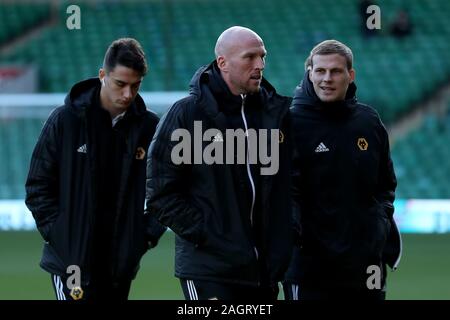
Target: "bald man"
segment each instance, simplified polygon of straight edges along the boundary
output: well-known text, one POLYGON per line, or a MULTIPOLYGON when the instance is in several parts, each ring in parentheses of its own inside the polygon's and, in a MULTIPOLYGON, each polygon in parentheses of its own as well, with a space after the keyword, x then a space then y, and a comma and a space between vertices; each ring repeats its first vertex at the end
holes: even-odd
POLYGON ((293 232, 290 211, 289 138, 287 115, 291 99, 279 95, 263 76, 266 52, 263 40, 251 29, 236 26, 226 30, 219 36, 215 48, 216 59, 196 72, 190 83, 191 90, 188 96, 175 103, 161 121, 149 150, 147 186, 147 204, 156 218, 176 233, 175 274, 180 279, 185 298, 189 300, 200 300, 213 299, 275 300, 278 295, 278 286, 289 263, 292 247, 293 232), (271 151, 269 164, 261 154, 269 146, 271 151), (276 170, 267 170, 271 166, 276 170))

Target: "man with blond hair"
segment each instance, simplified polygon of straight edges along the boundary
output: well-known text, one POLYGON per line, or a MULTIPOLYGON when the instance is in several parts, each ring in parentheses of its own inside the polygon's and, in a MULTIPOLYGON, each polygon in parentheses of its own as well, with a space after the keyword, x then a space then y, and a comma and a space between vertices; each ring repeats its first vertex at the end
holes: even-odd
POLYGON ((332 299, 385 299, 386 264, 395 269, 399 263, 401 251, 401 240, 393 218, 396 181, 393 165, 390 155, 388 134, 377 112, 370 106, 357 102, 356 95, 355 75, 352 50, 337 40, 327 40, 314 47, 306 61, 303 80, 296 90, 291 108, 293 140, 293 151, 292 176, 295 217, 302 234, 294 250, 291 265, 285 276, 284 289, 286 298, 293 300, 332 299))

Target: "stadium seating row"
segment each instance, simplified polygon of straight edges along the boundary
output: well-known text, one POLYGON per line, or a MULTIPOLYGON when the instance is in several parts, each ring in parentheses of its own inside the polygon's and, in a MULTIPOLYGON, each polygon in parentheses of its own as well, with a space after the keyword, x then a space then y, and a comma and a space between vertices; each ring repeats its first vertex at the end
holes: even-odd
POLYGON ((14 38, 31 29, 38 24, 50 17, 50 4, 22 3, 15 4, 11 2, 11 3, 0 4, 0 45, 14 38))
POLYGON ((0 57, 0 62, 35 63, 40 67, 41 92, 66 92, 72 84, 80 79, 97 75, 106 48, 111 41, 121 36, 133 36, 142 43, 148 56, 151 71, 142 84, 142 90, 148 91, 173 90, 187 90, 189 81, 196 69, 214 58, 213 49, 217 36, 227 27, 238 24, 251 27, 263 37, 268 51, 266 70, 267 77, 282 94, 291 95, 302 77, 304 61, 313 45, 327 38, 335 38, 349 45, 354 50, 359 100, 373 105, 378 109, 385 122, 390 123, 407 112, 418 102, 450 78, 450 28, 446 17, 450 12, 450 2, 443 0, 426 1, 412 0, 407 3, 414 25, 414 33, 408 38, 399 40, 388 35, 385 30, 389 21, 405 2, 395 0, 385 1, 382 5, 382 28, 377 36, 365 38, 361 31, 361 23, 356 0, 335 1, 325 0, 318 6, 315 0, 303 0, 300 5, 296 0, 286 0, 281 2, 266 0, 250 0, 244 8, 238 0, 215 1, 195 0, 176 0, 169 2, 160 1, 142 2, 88 2, 80 5, 82 13, 82 30, 67 30, 65 23, 66 15, 65 6, 61 3, 59 23, 6 57, 0 57), (252 8, 251 15, 246 8, 252 8))

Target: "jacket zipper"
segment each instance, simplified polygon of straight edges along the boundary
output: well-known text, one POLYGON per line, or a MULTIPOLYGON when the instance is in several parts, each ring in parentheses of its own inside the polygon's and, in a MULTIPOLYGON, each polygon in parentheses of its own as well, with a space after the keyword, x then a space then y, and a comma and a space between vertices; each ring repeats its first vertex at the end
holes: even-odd
MULTIPOLYGON (((245 129, 246 139, 247 143, 246 158, 246 165, 248 177, 251 185, 252 193, 252 203, 250 213, 250 219, 251 227, 253 227, 253 213, 255 201, 256 194, 255 187, 251 172, 250 166, 249 151, 250 145, 248 137, 248 127, 244 111, 245 101, 246 96, 245 95, 241 95, 242 99, 241 110, 241 114, 243 121, 245 129)), ((257 260, 258 260, 259 256, 256 246, 254 246, 255 255, 257 260)))
MULTIPOLYGON (((132 164, 132 159, 126 168, 122 162, 120 185, 119 190, 117 197, 118 198, 116 214, 114 218, 113 232, 112 237, 112 247, 111 256, 114 256, 114 253, 118 252, 118 229, 119 221, 124 205, 123 200, 125 196, 123 191, 126 188, 122 186, 124 184, 122 178, 126 176, 125 181, 129 181, 130 172, 132 164), (125 169, 129 173, 125 176, 124 174, 125 169), (119 202, 119 199, 122 199, 122 202, 119 202)), ((137 139, 133 139, 133 142, 129 142, 131 136, 134 132, 131 127, 126 137, 126 150, 130 149, 130 154, 132 154, 132 150, 136 150, 137 145, 133 145, 135 140, 137 143, 137 139), (132 147, 129 146, 133 143, 132 147)), ((116 258, 112 265, 112 276, 114 282, 117 278, 118 262, 116 258)), ((142 124, 136 124, 137 129, 136 132, 138 132, 142 124)), ((125 162, 127 158, 123 155, 122 156, 125 162)))

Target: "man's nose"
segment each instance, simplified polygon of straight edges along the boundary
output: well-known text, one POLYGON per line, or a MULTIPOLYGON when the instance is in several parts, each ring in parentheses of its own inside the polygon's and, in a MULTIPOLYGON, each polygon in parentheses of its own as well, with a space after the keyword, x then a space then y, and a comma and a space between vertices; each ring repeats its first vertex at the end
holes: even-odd
POLYGON ((330 71, 326 71, 324 76, 323 81, 331 81, 331 75, 330 71))
POLYGON ((126 86, 123 90, 123 97, 127 99, 130 99, 132 96, 131 88, 127 86, 127 88, 126 86))
POLYGON ((265 62, 264 58, 258 58, 256 62, 256 66, 255 64, 256 69, 260 70, 264 70, 265 66, 265 62))

